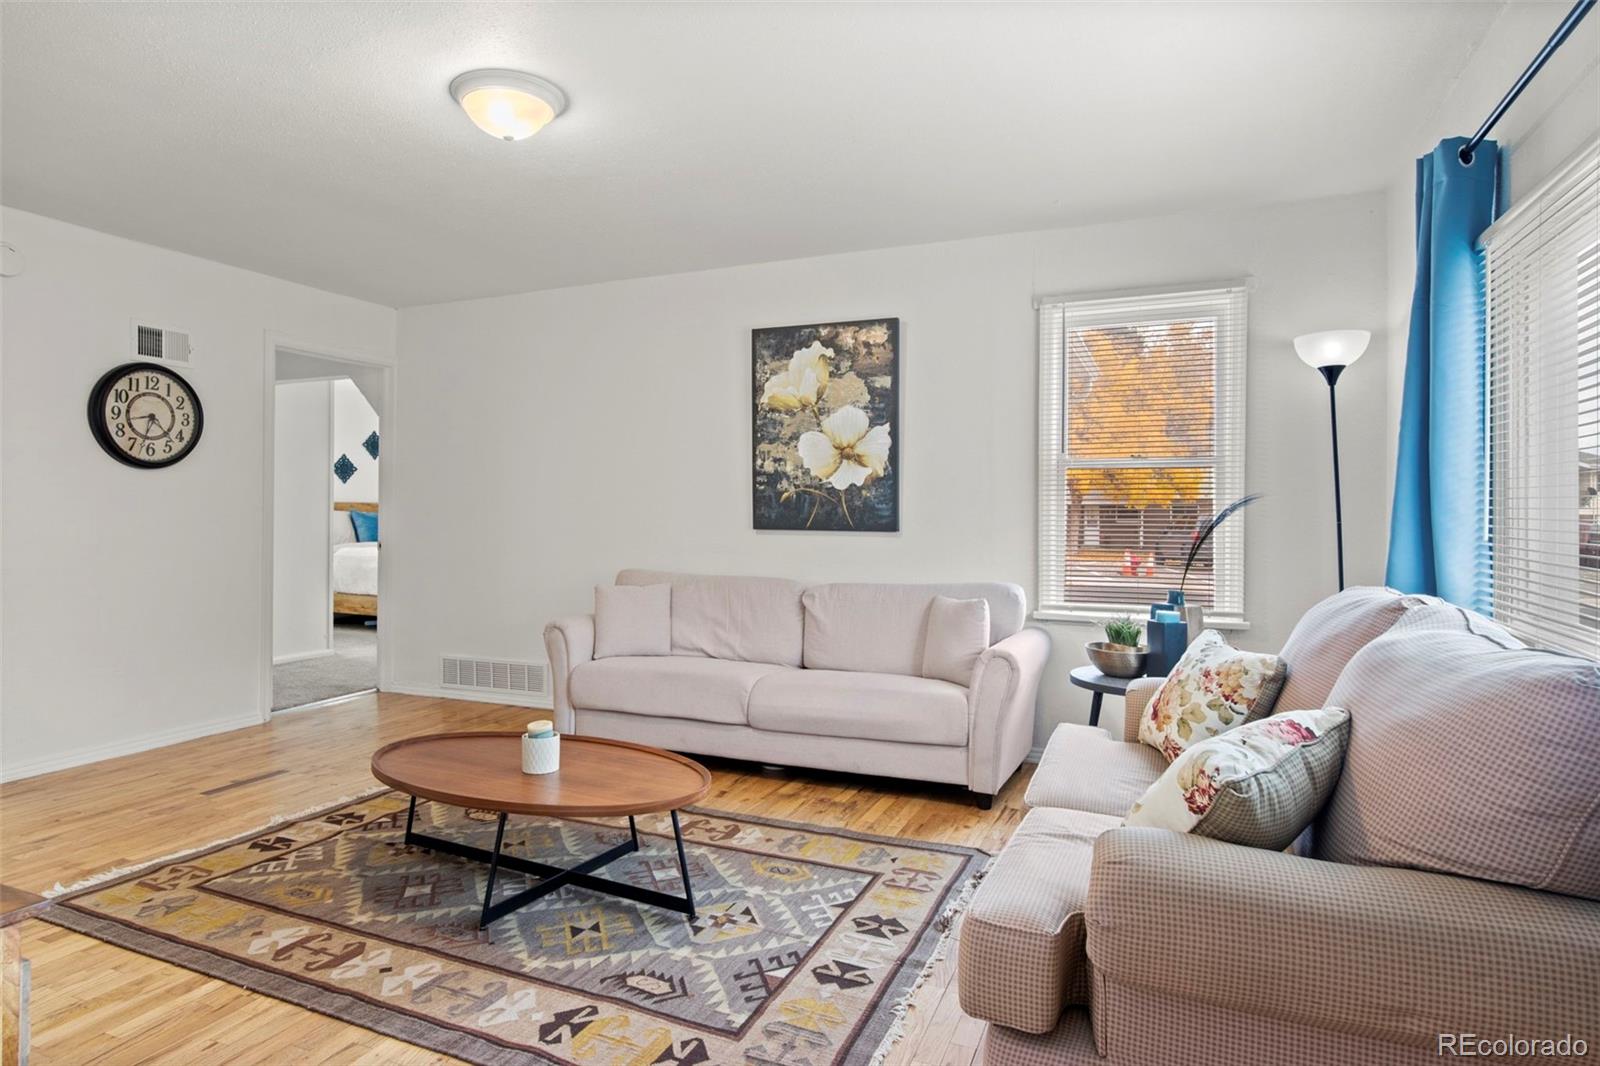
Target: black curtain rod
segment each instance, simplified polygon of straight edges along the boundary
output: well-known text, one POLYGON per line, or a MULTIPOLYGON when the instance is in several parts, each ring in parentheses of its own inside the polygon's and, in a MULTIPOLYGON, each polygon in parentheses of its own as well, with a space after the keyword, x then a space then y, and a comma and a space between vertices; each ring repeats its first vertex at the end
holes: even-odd
POLYGON ((1598 0, 1578 0, 1543 47, 1470 139, 1458 152, 1458 158, 1465 165, 1471 165, 1475 150, 1486 138, 1492 129, 1545 64, 1595 5, 1598 0))

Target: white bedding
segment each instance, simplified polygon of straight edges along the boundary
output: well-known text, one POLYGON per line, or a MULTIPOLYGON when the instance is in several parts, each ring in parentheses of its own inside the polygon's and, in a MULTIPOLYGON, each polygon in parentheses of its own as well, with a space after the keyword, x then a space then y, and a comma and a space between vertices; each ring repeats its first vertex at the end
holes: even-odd
POLYGON ((333 548, 332 571, 333 590, 337 593, 376 596, 378 592, 377 583, 379 543, 374 542, 360 542, 339 545, 333 548))

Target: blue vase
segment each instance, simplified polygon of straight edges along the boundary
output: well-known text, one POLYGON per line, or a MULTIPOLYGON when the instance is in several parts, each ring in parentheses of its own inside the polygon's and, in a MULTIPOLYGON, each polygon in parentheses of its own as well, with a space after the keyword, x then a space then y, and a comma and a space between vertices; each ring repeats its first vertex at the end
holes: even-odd
MULTIPOLYGON (((1146 625, 1146 641, 1148 648, 1146 663, 1146 676, 1165 677, 1182 656, 1188 644, 1188 627, 1178 607, 1172 603, 1151 604, 1149 620, 1146 625)), ((1182 601, 1182 593, 1175 591, 1169 594, 1169 601, 1173 595, 1182 601)))

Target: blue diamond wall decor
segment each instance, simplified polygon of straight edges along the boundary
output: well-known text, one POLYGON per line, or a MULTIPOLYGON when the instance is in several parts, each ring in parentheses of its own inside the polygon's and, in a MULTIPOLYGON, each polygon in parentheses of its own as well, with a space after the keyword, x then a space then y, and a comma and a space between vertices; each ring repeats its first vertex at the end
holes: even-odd
POLYGON ((369 435, 362 443, 362 445, 369 455, 375 460, 379 458, 379 436, 377 431, 373 431, 369 435))
POLYGON ((347 483, 358 469, 346 454, 341 454, 334 464, 333 471, 342 483, 347 483))

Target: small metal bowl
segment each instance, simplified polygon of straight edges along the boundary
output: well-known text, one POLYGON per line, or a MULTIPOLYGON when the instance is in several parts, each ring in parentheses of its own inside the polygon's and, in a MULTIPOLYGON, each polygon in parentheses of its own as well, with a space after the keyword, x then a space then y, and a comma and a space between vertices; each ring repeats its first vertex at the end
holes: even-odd
POLYGON ((1146 646, 1131 646, 1102 642, 1086 642, 1085 649, 1089 660, 1104 675, 1119 678, 1137 678, 1143 675, 1148 651, 1146 646))

